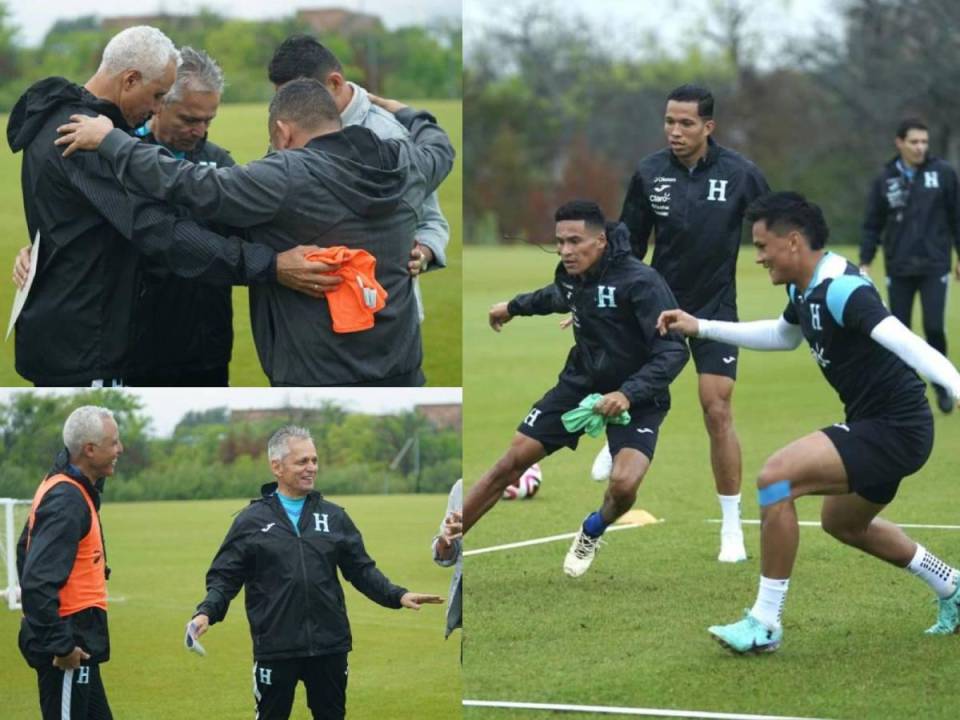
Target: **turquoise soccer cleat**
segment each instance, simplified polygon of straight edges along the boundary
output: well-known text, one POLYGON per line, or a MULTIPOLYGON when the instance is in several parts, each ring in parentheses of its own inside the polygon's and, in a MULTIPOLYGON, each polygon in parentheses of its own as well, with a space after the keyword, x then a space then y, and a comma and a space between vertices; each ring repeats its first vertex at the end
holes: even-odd
POLYGON ((739 654, 755 654, 775 651, 779 648, 783 636, 782 628, 770 629, 746 611, 744 619, 731 624, 711 626, 707 629, 721 645, 739 654))
POLYGON ((939 599, 938 604, 939 605, 937 622, 925 631, 926 634, 935 635, 948 635, 960 632, 960 583, 957 588, 951 596, 939 599))

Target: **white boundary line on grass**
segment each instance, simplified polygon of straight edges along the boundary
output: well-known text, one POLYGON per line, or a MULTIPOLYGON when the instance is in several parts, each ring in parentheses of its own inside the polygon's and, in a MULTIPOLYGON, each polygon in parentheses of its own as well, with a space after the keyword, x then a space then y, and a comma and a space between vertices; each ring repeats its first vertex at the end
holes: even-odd
MULTIPOLYGON (((524 541, 468 550, 463 553, 464 557, 499 551, 530 546, 563 540, 567 539, 571 539, 577 535, 577 532, 561 534, 524 541)), ((614 525, 607 528, 606 532, 610 532, 642 527, 642 525, 630 524, 625 525, 614 525)), ((657 523, 664 522, 661 518, 657 523)))
POLYGON ((478 707, 553 711, 566 712, 640 716, 663 718, 693 718, 711 720, 817 720, 819 719, 791 716, 779 716, 682 710, 579 705, 499 701, 463 700, 463 706, 478 707))
MULTIPOLYGON (((895 523, 898 527, 912 529, 931 529, 960 530, 960 525, 924 524, 895 523)), ((799 521, 798 524, 805 527, 820 527, 820 522, 814 521, 799 521)), ((760 525, 760 520, 756 519, 745 519, 741 521, 743 524, 756 525, 760 525)), ((716 519, 707 519, 706 522, 720 524, 722 520, 716 519)))

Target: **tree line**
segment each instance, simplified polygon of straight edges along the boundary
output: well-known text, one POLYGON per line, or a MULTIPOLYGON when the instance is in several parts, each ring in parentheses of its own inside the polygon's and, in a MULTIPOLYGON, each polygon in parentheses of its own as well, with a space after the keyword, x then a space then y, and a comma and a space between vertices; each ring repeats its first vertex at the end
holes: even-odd
MULTIPOLYGON (((955 70, 960 64, 960 5, 946 0, 848 0, 836 13, 836 28, 763 57, 764 35, 748 22, 757 5, 741 0, 714 0, 700 27, 692 28, 685 46, 667 51, 656 37, 637 37, 629 55, 581 18, 565 19, 541 4, 514 8, 508 21, 486 33, 468 48, 464 69, 464 211, 467 242, 552 241, 552 212, 562 201, 575 197, 595 198, 610 217, 618 217, 627 183, 639 159, 665 146, 662 118, 666 95, 679 84, 695 83, 709 86, 716 99, 716 140, 756 161, 774 190, 800 190, 824 208, 834 242, 857 243, 869 182, 894 152, 895 127, 904 116, 919 115, 930 125, 931 153, 954 163, 960 158, 960 97, 955 92, 955 70)), ((791 29, 782 23, 775 32, 786 35, 791 29)))
MULTIPOLYGON (((410 26, 390 30, 379 28, 343 35, 330 33, 317 38, 335 53, 345 68, 347 78, 366 86, 377 94, 404 99, 459 98, 461 93, 461 26, 443 19, 426 26, 410 26)), ((294 17, 257 21, 228 18, 206 9, 188 18, 171 18, 155 23, 178 47, 186 45, 207 51, 224 69, 226 84, 223 102, 268 102, 274 91, 267 78, 267 66, 275 48, 290 34, 315 32, 294 17)), ((22 92, 35 81, 56 74, 82 84, 97 70, 103 49, 115 31, 103 29, 97 16, 57 21, 37 48, 22 47, 5 2, 0 1, 0 112, 9 111, 22 92)))
POLYGON ((0 497, 31 498, 62 446, 62 425, 71 411, 84 404, 99 405, 111 409, 117 419, 124 449, 114 476, 107 481, 106 498, 121 501, 256 497, 262 484, 273 480, 265 450, 269 436, 284 424, 298 424, 311 430, 319 457, 318 490, 328 495, 425 492, 446 493, 461 474, 462 439, 458 430, 437 428, 424 416, 412 410, 381 416, 350 412, 329 401, 316 407, 288 407, 281 416, 247 421, 232 420, 227 408, 185 413, 170 438, 154 438, 150 433, 150 419, 137 396, 114 390, 89 390, 67 395, 50 395, 27 391, 16 394, 0 405, 0 497))

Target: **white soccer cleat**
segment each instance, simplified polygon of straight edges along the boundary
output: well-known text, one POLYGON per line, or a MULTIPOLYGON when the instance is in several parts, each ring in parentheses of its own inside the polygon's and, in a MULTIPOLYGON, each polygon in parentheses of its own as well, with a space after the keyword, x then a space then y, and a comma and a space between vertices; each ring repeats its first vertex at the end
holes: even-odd
POLYGON ((718 562, 733 563, 742 562, 746 560, 747 556, 744 544, 742 531, 738 532, 725 532, 721 534, 721 548, 718 557, 718 562))
POLYGON ((611 474, 613 466, 613 459, 609 449, 609 445, 605 443, 603 447, 594 460, 591 470, 592 479, 598 482, 604 482, 608 480, 611 474))
POLYGON ((578 532, 564 560, 563 569, 566 575, 573 578, 582 576, 589 568, 601 544, 601 537, 594 538, 585 534, 582 527, 578 532))

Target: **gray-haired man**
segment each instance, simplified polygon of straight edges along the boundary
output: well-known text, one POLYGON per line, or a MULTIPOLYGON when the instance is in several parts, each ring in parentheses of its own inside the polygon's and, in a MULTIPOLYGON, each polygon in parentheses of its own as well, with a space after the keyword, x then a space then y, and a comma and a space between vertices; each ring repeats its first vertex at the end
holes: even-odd
POLYGON ((207 594, 190 624, 189 636, 200 637, 210 625, 223 620, 232 599, 245 586, 246 608, 254 645, 254 693, 258 720, 286 719, 291 713, 297 683, 302 680, 307 690, 307 702, 315 720, 343 720, 346 711, 347 655, 352 648, 352 638, 337 570, 363 594, 384 607, 418 609, 424 603, 443 603, 439 596, 414 593, 389 582, 366 552, 362 537, 344 509, 326 500, 314 487, 318 466, 317 452, 308 429, 288 425, 274 433, 268 444, 268 456, 275 481, 262 486, 261 497, 237 515, 207 574, 207 594))
POLYGON ((85 405, 73 411, 63 427, 64 450, 57 456, 53 467, 36 491, 27 524, 18 543, 17 564, 22 592, 23 616, 19 638, 20 652, 37 673, 42 719, 111 720, 112 716, 100 674, 100 664, 109 660, 110 652, 107 618, 107 558, 99 519, 100 497, 105 477, 112 475, 122 449, 117 426, 109 409, 85 405))

